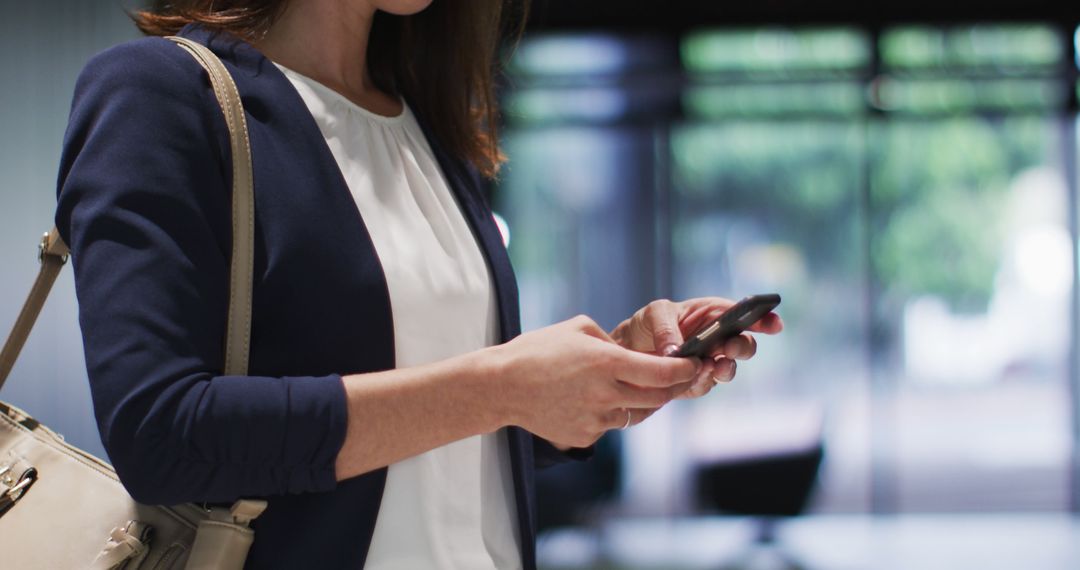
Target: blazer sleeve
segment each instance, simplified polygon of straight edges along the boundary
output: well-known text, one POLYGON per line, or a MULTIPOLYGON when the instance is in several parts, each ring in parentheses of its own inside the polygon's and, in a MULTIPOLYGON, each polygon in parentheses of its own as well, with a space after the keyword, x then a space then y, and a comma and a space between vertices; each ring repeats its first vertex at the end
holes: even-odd
POLYGON ((341 376, 303 377, 226 376, 222 374, 228 290, 231 170, 225 123, 202 69, 185 51, 165 39, 149 38, 118 46, 92 59, 78 80, 59 172, 57 226, 72 252, 80 320, 94 408, 102 440, 122 482, 137 501, 160 504, 230 501, 238 497, 325 491, 335 488, 335 459, 345 437, 347 412, 341 376))
POLYGON ((556 465, 572 461, 584 461, 592 458, 595 450, 595 446, 590 446, 586 448, 572 448, 566 451, 562 451, 557 448, 549 441, 533 433, 534 463, 535 468, 540 469, 544 469, 556 465))

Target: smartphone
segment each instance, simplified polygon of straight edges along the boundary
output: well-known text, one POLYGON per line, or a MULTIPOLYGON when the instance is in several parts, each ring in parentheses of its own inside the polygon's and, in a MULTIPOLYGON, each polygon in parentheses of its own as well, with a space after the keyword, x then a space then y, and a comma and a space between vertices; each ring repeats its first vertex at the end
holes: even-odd
POLYGON ((779 294, 760 294, 744 298, 726 310, 714 321, 687 339, 671 356, 682 357, 696 356, 704 358, 726 341, 743 332, 779 305, 781 301, 779 294))

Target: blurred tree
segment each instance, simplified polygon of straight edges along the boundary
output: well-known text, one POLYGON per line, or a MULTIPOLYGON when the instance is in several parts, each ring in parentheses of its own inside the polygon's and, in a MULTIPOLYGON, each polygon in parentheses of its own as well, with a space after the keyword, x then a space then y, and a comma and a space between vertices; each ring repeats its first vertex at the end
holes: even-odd
MULTIPOLYGON (((772 238, 792 244, 817 243, 823 247, 799 248, 811 255, 827 256, 809 258, 807 262, 826 271, 836 271, 848 275, 858 270, 858 246, 847 243, 858 220, 855 214, 857 191, 861 184, 863 145, 861 130, 856 122, 822 121, 795 121, 780 123, 769 121, 731 121, 720 123, 686 125, 674 131, 672 147, 676 188, 680 195, 681 211, 689 217, 710 211, 765 220, 772 238)), ((679 252, 694 247, 692 243, 682 243, 679 252)))
POLYGON ((1003 247, 1003 210, 1009 183, 1018 172, 1041 163, 1046 153, 1047 138, 1043 130, 1044 120, 1038 117, 1017 117, 995 120, 974 115, 940 120, 895 120, 875 126, 871 157, 871 217, 874 230, 871 243, 873 272, 888 296, 895 298, 929 294, 944 298, 957 312, 983 312, 993 292, 995 275, 1003 247))
MULTIPOLYGON (((1034 115, 995 120, 975 115, 936 120, 895 118, 872 126, 870 143, 864 147, 862 121, 732 122, 690 125, 677 129, 672 139, 676 181, 686 212, 692 216, 710 210, 765 220, 773 237, 795 245, 812 241, 822 246, 803 250, 814 257, 806 261, 822 270, 849 276, 858 269, 861 251, 856 244, 846 244, 858 220, 853 209, 862 183, 863 148, 869 149, 873 272, 889 296, 939 295, 959 311, 983 311, 991 295, 1002 247, 1001 215, 1009 182, 1016 173, 1041 163, 1046 152, 1045 120, 1034 115)), ((692 249, 695 237, 687 236, 680 245, 692 249)))

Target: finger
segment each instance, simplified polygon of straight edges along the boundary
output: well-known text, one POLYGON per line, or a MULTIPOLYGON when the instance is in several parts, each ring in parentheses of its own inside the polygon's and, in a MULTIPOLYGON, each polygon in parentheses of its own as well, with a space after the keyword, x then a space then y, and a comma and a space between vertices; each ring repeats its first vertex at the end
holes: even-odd
POLYGON ((707 394, 716 385, 711 376, 700 381, 695 382, 691 388, 679 395, 676 399, 694 399, 702 397, 707 394))
POLYGON ((613 339, 592 319, 585 315, 579 315, 570 320, 570 321, 578 330, 588 335, 610 343, 614 343, 613 339))
POLYGON ((605 414, 604 424, 608 430, 621 430, 629 428, 639 424, 652 415, 660 408, 619 408, 611 411, 605 414))
POLYGON ((614 348, 611 369, 614 378, 633 384, 646 387, 668 387, 690 381, 695 377, 703 365, 701 360, 695 357, 679 358, 661 357, 620 348, 614 348))
POLYGON ((730 307, 730 303, 724 304, 714 304, 712 300, 721 298, 698 298, 684 302, 690 305, 686 310, 681 322, 682 329, 690 334, 698 331, 717 319, 726 309, 730 307))
POLYGON ((660 407, 655 408, 638 408, 630 409, 631 413, 631 423, 630 427, 640 424, 656 412, 660 407))
POLYGON ((711 382, 714 373, 715 361, 711 358, 703 358, 703 364, 695 378, 692 385, 696 385, 703 382, 711 382))
POLYGON ((684 393, 692 387, 695 381, 686 382, 674 385, 669 388, 672 394, 672 399, 676 399, 680 395, 684 393))
POLYGON ((776 334, 782 331, 784 327, 783 322, 779 315, 773 312, 770 312, 760 319, 753 325, 748 330, 768 334, 776 334))
POLYGON ((717 350, 713 352, 712 357, 726 356, 733 359, 744 360, 751 358, 756 354, 757 348, 757 343, 755 338, 751 334, 743 333, 732 338, 727 341, 717 350))
POLYGON ((643 387, 616 380, 614 388, 617 392, 616 403, 621 408, 659 408, 690 388, 692 383, 688 382, 660 388, 643 387))
POLYGON ((616 408, 603 414, 602 424, 605 430, 620 429, 624 429, 633 424, 633 411, 628 408, 616 408))
POLYGON ((717 360, 715 366, 712 376, 712 380, 715 384, 731 382, 735 376, 737 367, 736 361, 730 358, 722 357, 717 360))
POLYGON ((703 368, 703 373, 699 374, 689 388, 684 392, 677 396, 678 399, 691 399, 701 397, 708 393, 715 384, 713 377, 714 377, 716 364, 710 359, 706 359, 703 368))
POLYGON ((675 352, 684 340, 679 327, 679 306, 666 299, 652 301, 643 309, 642 316, 644 328, 651 333, 654 350, 659 354, 667 356, 675 352))

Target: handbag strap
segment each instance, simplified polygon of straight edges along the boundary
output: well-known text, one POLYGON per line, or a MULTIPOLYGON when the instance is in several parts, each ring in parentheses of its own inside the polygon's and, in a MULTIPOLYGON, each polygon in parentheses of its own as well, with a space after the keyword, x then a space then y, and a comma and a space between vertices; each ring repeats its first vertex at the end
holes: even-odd
POLYGON ((252 313, 253 265, 254 257, 254 193, 252 163, 249 136, 245 114, 236 84, 221 60, 208 48, 194 41, 176 36, 167 37, 187 50, 207 72, 228 127, 232 160, 232 252, 230 262, 230 285, 224 371, 225 375, 246 375, 248 370, 252 313))
POLYGON ((44 235, 39 244, 39 253, 40 269, 26 301, 22 307, 9 336, 0 352, 0 387, 1 389, 22 348, 61 269, 68 259, 68 248, 60 237, 55 226, 50 232, 44 235))
MULTIPOLYGON (((250 345, 254 248, 254 192, 250 145, 245 116, 238 90, 231 76, 219 58, 205 46, 187 39, 173 36, 167 38, 187 50, 207 72, 228 128, 232 160, 232 249, 230 263, 230 288, 227 323, 224 372, 227 376, 247 374, 250 345)), ((0 353, 0 390, 4 384, 28 336, 61 269, 68 259, 68 249, 55 226, 39 243, 40 270, 30 292, 0 353)))

